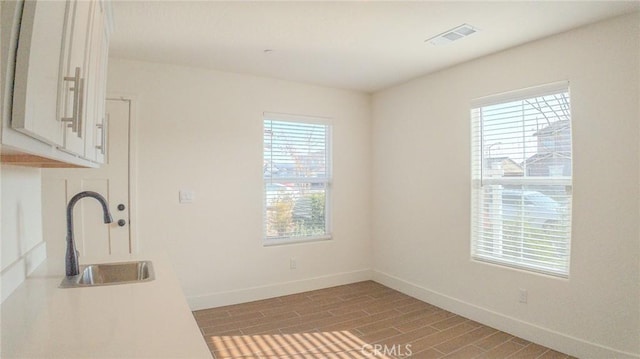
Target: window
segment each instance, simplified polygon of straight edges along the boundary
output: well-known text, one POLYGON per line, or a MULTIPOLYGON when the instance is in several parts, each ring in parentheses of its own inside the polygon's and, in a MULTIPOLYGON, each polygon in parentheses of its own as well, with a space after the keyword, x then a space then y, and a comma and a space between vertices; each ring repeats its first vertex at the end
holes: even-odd
POLYGON ((572 146, 570 101, 567 81, 475 100, 471 109, 472 129, 472 231, 471 252, 474 259, 568 278, 570 253, 572 185, 572 146))
POLYGON ((278 244, 330 238, 329 221, 329 188, 331 180, 330 161, 330 127, 321 119, 264 114, 264 169, 264 209, 263 216, 265 245, 278 244))

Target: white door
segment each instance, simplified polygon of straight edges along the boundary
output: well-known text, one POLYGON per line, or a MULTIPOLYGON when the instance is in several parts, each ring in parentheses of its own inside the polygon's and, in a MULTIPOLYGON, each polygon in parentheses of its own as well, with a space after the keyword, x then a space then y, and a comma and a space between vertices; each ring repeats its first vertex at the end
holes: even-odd
POLYGON ((91 198, 83 198, 74 207, 74 235, 77 248, 80 253, 80 263, 84 264, 91 258, 101 259, 113 255, 124 255, 132 252, 132 245, 129 221, 130 213, 129 163, 130 133, 130 112, 131 102, 127 100, 107 100, 107 117, 106 161, 99 169, 42 169, 43 231, 50 257, 63 258, 66 246, 66 205, 71 198, 80 191, 96 191, 107 199, 114 222, 108 225, 103 223, 102 209, 97 201, 91 198))

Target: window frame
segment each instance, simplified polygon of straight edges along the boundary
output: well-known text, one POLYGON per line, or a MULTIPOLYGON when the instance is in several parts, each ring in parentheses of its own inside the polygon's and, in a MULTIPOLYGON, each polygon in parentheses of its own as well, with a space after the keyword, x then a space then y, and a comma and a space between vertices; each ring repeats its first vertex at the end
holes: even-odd
POLYGON ((266 177, 263 170, 262 201, 263 205, 262 214, 262 240, 263 246, 272 246, 301 243, 329 240, 333 239, 332 232, 332 189, 333 175, 332 164, 333 126, 332 119, 327 117, 288 114, 272 112, 264 112, 262 118, 262 130, 263 136, 262 157, 265 158, 265 143, 264 134, 267 121, 272 121, 325 126, 325 177, 318 179, 312 179, 301 177, 284 177, 280 178, 266 177), (307 236, 293 236, 271 237, 267 236, 267 185, 281 183, 283 182, 290 183, 320 183, 324 184, 325 203, 324 210, 325 229, 324 234, 307 236))
MULTIPOLYGON (((570 273, 571 256, 572 226, 573 220, 571 203, 573 198, 573 131, 570 132, 570 157, 571 165, 570 176, 558 176, 554 175, 540 176, 530 176, 525 173, 520 177, 506 177, 486 178, 485 173, 491 166, 487 160, 492 160, 490 152, 485 158, 485 147, 482 120, 479 112, 485 107, 541 97, 565 92, 569 95, 568 99, 569 113, 569 129, 573 128, 573 118, 571 107, 570 85, 568 81, 561 81, 544 85, 532 87, 500 94, 483 97, 472 101, 470 114, 471 120, 471 205, 470 252, 472 260, 520 270, 563 278, 568 278, 570 273), (501 186, 500 191, 509 190, 503 186, 522 186, 522 208, 526 208, 524 195, 526 186, 565 186, 566 195, 568 199, 568 227, 565 225, 566 235, 565 241, 566 249, 566 265, 561 269, 551 269, 547 267, 551 264, 537 266, 523 261, 509 260, 501 248, 500 255, 491 256, 486 249, 479 250, 486 242, 482 223, 486 220, 483 208, 487 208, 484 202, 486 186, 501 186)), ((489 218, 502 221, 505 216, 503 212, 499 216, 489 218)), ((500 228, 499 235, 501 244, 506 237, 500 228)), ((521 243, 526 242, 522 231, 519 238, 521 243)), ((523 118, 523 126, 527 121, 523 118)))

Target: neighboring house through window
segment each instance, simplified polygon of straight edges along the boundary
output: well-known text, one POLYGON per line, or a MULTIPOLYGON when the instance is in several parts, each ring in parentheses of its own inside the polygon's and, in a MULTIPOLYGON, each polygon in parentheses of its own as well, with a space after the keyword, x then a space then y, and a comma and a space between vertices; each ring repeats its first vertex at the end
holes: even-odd
POLYGON ((263 140, 263 169, 264 187, 263 206, 264 245, 279 244, 330 238, 329 220, 329 188, 331 181, 330 158, 330 128, 326 119, 278 114, 265 114, 263 120, 264 131, 263 140))
POLYGON ((479 99, 472 103, 472 236, 471 251, 474 259, 568 278, 569 272, 571 228, 572 180, 572 145, 570 104, 568 82, 562 82, 479 99))

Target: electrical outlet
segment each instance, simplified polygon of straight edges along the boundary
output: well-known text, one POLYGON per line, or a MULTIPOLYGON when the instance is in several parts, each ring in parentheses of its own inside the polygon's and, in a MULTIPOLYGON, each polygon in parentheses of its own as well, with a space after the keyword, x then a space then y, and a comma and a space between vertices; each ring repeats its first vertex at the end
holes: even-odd
POLYGON ((291 258, 290 261, 290 269, 292 270, 297 269, 297 263, 295 258, 291 258))
POLYGON ((528 293, 526 289, 519 289, 519 301, 520 303, 524 303, 526 304, 528 300, 528 293))
POLYGON ((193 203, 195 199, 195 192, 191 190, 185 190, 181 189, 180 191, 179 189, 179 203, 183 204, 186 203, 193 203))

